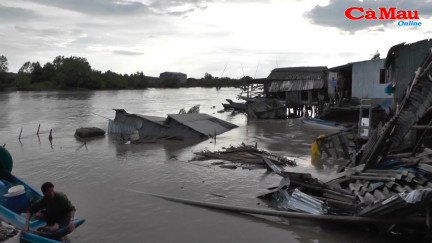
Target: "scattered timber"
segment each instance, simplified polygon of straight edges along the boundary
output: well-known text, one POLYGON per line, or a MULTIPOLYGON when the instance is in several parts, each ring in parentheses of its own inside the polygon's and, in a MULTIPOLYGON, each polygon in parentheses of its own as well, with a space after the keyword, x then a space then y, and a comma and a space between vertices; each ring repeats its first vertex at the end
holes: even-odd
POLYGON ((294 219, 310 219, 322 221, 333 222, 338 222, 359 224, 392 224, 396 223, 401 224, 425 224, 427 218, 423 217, 411 217, 407 218, 403 217, 399 218, 390 218, 364 217, 354 216, 346 217, 348 216, 326 215, 316 215, 304 213, 271 210, 267 209, 254 208, 234 206, 227 205, 214 203, 196 201, 188 199, 170 197, 161 195, 151 194, 147 194, 149 195, 171 201, 197 206, 240 213, 254 214, 272 216, 282 217, 294 219))
POLYGON ((245 164, 249 164, 266 165, 265 160, 264 162, 263 157, 268 159, 274 163, 283 166, 287 165, 291 166, 295 166, 296 162, 285 157, 277 155, 261 149, 259 149, 255 146, 249 145, 243 143, 237 147, 232 146, 222 151, 213 151, 215 152, 207 151, 203 151, 195 153, 196 155, 193 160, 207 160, 216 159, 228 161, 235 163, 245 164))

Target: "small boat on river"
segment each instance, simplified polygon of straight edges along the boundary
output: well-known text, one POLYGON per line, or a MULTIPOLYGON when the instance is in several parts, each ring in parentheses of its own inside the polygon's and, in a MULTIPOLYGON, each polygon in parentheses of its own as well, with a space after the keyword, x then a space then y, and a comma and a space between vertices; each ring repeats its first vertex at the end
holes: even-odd
MULTIPOLYGON (((11 173, 13 165, 12 157, 6 149, 0 146, 0 219, 5 222, 11 225, 17 229, 21 230, 25 227, 26 216, 25 212, 29 209, 30 205, 44 196, 41 193, 28 184, 11 173)), ((31 218, 29 225, 29 231, 25 233, 20 233, 20 238, 27 242, 42 243, 49 243, 60 242, 54 239, 60 238, 70 233, 68 225, 62 226, 55 232, 42 232, 37 230, 40 226, 45 226, 46 222, 42 220, 31 218)), ((85 222, 85 219, 79 219, 75 218, 74 221, 75 228, 79 226, 85 222)))
POLYGON ((341 124, 315 118, 305 117, 306 118, 301 118, 301 122, 306 125, 312 128, 319 129, 335 131, 345 131, 350 129, 352 127, 348 126, 342 125, 341 124))
POLYGON ((246 103, 239 102, 235 102, 230 99, 226 99, 226 100, 228 103, 229 104, 223 103, 222 104, 225 110, 226 109, 232 109, 230 108, 240 111, 245 111, 246 109, 246 103))

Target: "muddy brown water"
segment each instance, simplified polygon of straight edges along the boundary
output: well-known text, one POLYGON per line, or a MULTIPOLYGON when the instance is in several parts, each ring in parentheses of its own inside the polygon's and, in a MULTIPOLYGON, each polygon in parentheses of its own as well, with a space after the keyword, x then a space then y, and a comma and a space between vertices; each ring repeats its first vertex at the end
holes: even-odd
POLYGON ((232 145, 257 143, 258 147, 296 160, 298 167, 284 169, 311 173, 319 177, 333 173, 336 165, 327 165, 317 168, 310 164, 310 143, 324 131, 305 127, 297 119, 248 121, 244 114, 219 113, 226 98, 235 100, 239 90, 232 88, 217 90, 213 88, 183 88, 179 89, 164 89, 69 92, 61 91, 39 92, 0 92, 0 145, 5 144, 14 159, 13 173, 38 189, 43 182, 50 181, 55 184, 55 189, 66 193, 78 210, 76 216, 87 219, 86 223, 68 236, 68 241, 75 242, 395 242, 372 231, 355 226, 237 214, 186 205, 150 196, 146 192, 201 201, 248 207, 267 208, 256 196, 265 192, 267 188, 278 185, 280 177, 261 169, 250 170, 245 168, 227 169, 212 165, 212 161, 190 161, 196 152, 206 149, 217 150, 232 145), (88 141, 85 145, 74 137, 75 130, 81 127, 94 126, 107 129, 107 118, 114 118, 114 108, 122 108, 131 113, 160 116, 177 112, 182 108, 188 109, 196 104, 200 105, 201 112, 209 114, 240 126, 217 137, 216 143, 211 139, 192 144, 176 141, 126 145, 120 140, 110 135, 88 141), (47 139, 51 128, 53 132, 52 143, 47 139), (35 135, 41 123, 39 138, 35 135), (17 140, 22 127, 21 141, 17 140))

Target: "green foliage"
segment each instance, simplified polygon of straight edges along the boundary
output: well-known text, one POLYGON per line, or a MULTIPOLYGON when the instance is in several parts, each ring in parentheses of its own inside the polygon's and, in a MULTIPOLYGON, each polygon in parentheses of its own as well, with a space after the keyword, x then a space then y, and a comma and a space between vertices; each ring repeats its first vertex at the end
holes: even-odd
POLYGON ((162 80, 162 87, 169 88, 176 88, 180 87, 180 81, 178 77, 172 77, 170 78, 169 78, 162 80))
POLYGON ((8 70, 8 62, 7 58, 3 55, 1 55, 0 58, 0 72, 7 72, 8 70))
POLYGON ((30 83, 39 83, 45 80, 42 79, 42 68, 39 62, 35 62, 37 63, 32 63, 32 71, 30 75, 30 83))
POLYGON ((103 74, 102 75, 102 79, 104 80, 105 84, 105 88, 110 89, 123 89, 125 88, 127 83, 126 82, 124 78, 120 75, 116 73, 109 71, 108 71, 103 74))
POLYGON ((59 80, 55 77, 57 77, 57 73, 55 68, 53 64, 48 62, 49 63, 46 63, 42 69, 41 79, 45 81, 49 81, 55 83, 53 84, 58 85, 57 81, 58 82, 59 80))
POLYGON ((190 108, 187 113, 190 114, 198 114, 200 111, 200 105, 198 105, 200 104, 196 105, 190 108))
POLYGON ((30 73, 18 72, 16 79, 17 84, 17 88, 19 89, 23 89, 28 88, 31 86, 30 79, 30 73))
POLYGON ((103 80, 102 81, 101 72, 99 71, 93 70, 91 73, 91 78, 90 76, 91 81, 88 85, 87 88, 96 90, 97 89, 103 89, 105 88, 105 84, 103 80))
POLYGON ((20 73, 31 74, 33 70, 33 66, 31 62, 29 61, 27 61, 27 62, 23 64, 23 66, 19 69, 18 73, 20 73))
POLYGON ((249 76, 244 76, 239 80, 242 81, 248 81, 253 80, 253 78, 249 76))
POLYGON ((206 72, 203 78, 204 80, 208 81, 212 81, 214 78, 212 75, 206 72))
MULTIPOLYGON (((57 56, 52 62, 48 62, 42 66, 39 62, 26 62, 19 70, 15 78, 18 89, 115 89, 144 89, 150 87, 175 88, 182 87, 239 87, 242 83, 252 78, 248 77, 244 77, 240 80, 227 78, 226 77, 220 78, 214 77, 209 73, 205 73, 204 77, 200 79, 189 79, 183 85, 177 77, 172 77, 167 79, 161 80, 151 77, 146 77, 141 71, 130 75, 125 74, 123 75, 110 71, 104 72, 93 70, 86 58, 71 56, 72 57, 57 56)), ((0 68, 7 69, 7 58, 0 55, 0 68)), ((0 83, 3 76, 0 75, 0 83)))
POLYGON ((90 65, 85 58, 72 56, 73 57, 66 58, 62 56, 58 56, 51 62, 46 63, 42 68, 39 62, 32 63, 27 61, 20 69, 16 78, 18 89, 51 89, 55 88, 68 89, 123 89, 127 88, 132 89, 140 89, 147 88, 148 84, 147 78, 141 71, 131 75, 123 75, 108 71, 104 73, 96 70, 92 70, 90 65))
POLYGON ((144 72, 138 72, 136 73, 131 75, 128 80, 128 87, 132 87, 136 88, 141 89, 147 88, 148 84, 148 81, 143 73, 144 72))
POLYGON ((5 56, 1 55, 0 58, 0 89, 1 89, 8 86, 9 82, 8 77, 8 72, 7 74, 8 68, 7 58, 5 56))
POLYGON ((63 87, 82 88, 87 88, 87 87, 91 80, 91 67, 85 58, 77 57, 71 56, 73 57, 63 59, 63 63, 59 66, 57 71, 60 78, 61 84, 63 87))
POLYGON ((178 114, 196 114, 200 113, 200 105, 199 104, 192 107, 186 112, 185 108, 180 109, 178 114))
POLYGON ((2 71, 0 73, 0 89, 2 89, 7 86, 8 81, 7 78, 7 73, 2 71))

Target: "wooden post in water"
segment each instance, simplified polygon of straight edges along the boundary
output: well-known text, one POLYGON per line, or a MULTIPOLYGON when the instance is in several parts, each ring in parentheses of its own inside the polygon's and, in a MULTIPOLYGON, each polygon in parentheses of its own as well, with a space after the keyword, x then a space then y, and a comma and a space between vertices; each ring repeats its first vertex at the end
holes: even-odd
POLYGON ((40 123, 38 127, 37 134, 35 135, 39 136, 40 125, 40 123))
POLYGON ((20 140, 22 132, 22 127, 19 135, 19 140, 20 140))
POLYGON ((49 136, 49 140, 52 140, 52 130, 51 128, 49 136))

